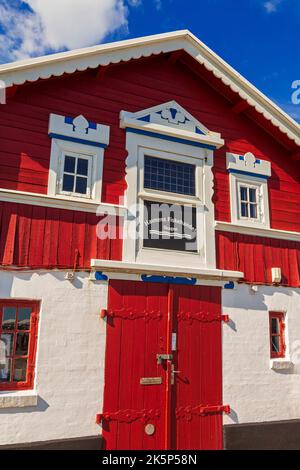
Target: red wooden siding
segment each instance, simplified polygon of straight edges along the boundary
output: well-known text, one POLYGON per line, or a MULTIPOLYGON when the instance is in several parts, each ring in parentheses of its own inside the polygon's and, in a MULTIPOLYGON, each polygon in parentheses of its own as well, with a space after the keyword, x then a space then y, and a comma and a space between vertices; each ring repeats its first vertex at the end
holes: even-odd
POLYGON ((254 121, 242 114, 236 115, 232 110, 233 93, 225 88, 218 87, 213 79, 209 81, 208 72, 199 66, 192 66, 187 57, 183 56, 180 63, 168 64, 165 56, 159 56, 110 67, 102 79, 97 79, 97 71, 93 70, 27 85, 18 88, 16 95, 10 99, 5 107, 0 107, 0 187, 21 190, 46 193, 50 152, 50 141, 48 134, 49 113, 54 113, 73 116, 83 113, 89 120, 112 126, 110 144, 105 153, 104 170, 103 201, 117 204, 125 189, 125 131, 119 128, 119 110, 136 111, 171 100, 175 100, 213 131, 220 132, 226 143, 225 147, 216 152, 215 165, 215 193, 216 219, 230 222, 229 191, 229 179, 226 170, 226 152, 243 153, 250 150, 260 158, 272 161, 272 176, 269 182, 271 224, 273 228, 300 231, 300 172, 299 165, 291 159, 290 152, 254 121))
POLYGON ((300 283, 300 243, 298 242, 280 240, 261 237, 256 237, 224 232, 216 232, 217 261, 217 267, 220 269, 230 269, 245 272, 245 282, 261 284, 272 284, 271 271, 271 267, 280 267, 282 271, 282 280, 281 285, 299 287, 300 283))
MULTIPOLYGON (((77 269, 85 268, 89 270, 91 258, 120 260, 122 247, 120 239, 98 240, 96 233, 97 224, 101 222, 101 218, 95 214, 18 204, 0 203, 0 265, 36 268, 73 268, 77 249, 79 253, 77 269)), ((115 231, 119 231, 119 220, 115 231)))

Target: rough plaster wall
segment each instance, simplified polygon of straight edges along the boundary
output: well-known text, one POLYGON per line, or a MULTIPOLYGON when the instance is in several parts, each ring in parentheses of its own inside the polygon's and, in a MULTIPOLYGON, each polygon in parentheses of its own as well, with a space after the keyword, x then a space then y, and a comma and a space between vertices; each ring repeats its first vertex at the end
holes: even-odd
POLYGON ((295 419, 300 419, 300 289, 265 287, 258 287, 257 293, 251 293, 250 286, 240 284, 236 290, 223 290, 223 312, 230 314, 231 322, 223 326, 223 402, 232 406, 232 412, 230 416, 224 418, 224 424, 261 422, 295 419), (295 364, 293 369, 285 371, 275 371, 271 369, 269 338, 269 320, 268 311, 286 311, 286 324, 287 360, 292 360, 295 364))
POLYGON ((16 297, 30 299, 42 299, 39 329, 36 377, 36 390, 38 394, 38 406, 29 408, 0 409, 0 445, 96 435, 101 431, 95 423, 95 416, 102 408, 104 355, 105 351, 105 322, 99 319, 100 308, 106 308, 107 289, 106 284, 89 282, 87 273, 77 273, 74 283, 64 280, 64 272, 22 273, 0 272, 0 298, 16 297))

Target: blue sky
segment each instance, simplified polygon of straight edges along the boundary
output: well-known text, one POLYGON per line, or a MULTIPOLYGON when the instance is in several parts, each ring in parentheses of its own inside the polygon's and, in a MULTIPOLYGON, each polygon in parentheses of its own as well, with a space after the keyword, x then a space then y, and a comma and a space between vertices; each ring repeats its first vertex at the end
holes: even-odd
POLYGON ((291 85, 293 81, 300 80, 300 0, 102 0, 0 0, 0 63, 8 62, 26 57, 118 40, 181 29, 189 29, 224 59, 300 122, 300 105, 293 105, 291 101, 292 90, 291 85))

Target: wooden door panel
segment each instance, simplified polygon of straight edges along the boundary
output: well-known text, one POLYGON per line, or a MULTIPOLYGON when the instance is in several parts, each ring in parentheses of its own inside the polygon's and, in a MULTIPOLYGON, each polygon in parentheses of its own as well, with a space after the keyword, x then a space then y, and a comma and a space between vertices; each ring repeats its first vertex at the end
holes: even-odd
POLYGON ((165 351, 166 317, 166 308, 168 288, 166 285, 156 285, 155 290, 153 285, 139 282, 111 281, 109 288, 108 313, 104 400, 103 414, 109 418, 103 420, 103 435, 107 449, 159 449, 163 447, 164 427, 164 416, 165 396, 164 392, 165 376, 165 371, 157 362, 156 355, 165 351), (140 378, 162 377, 162 385, 140 385, 140 378), (155 432, 152 436, 145 434, 145 427, 149 422, 155 426, 155 432))
POLYGON ((206 450, 222 448, 222 412, 212 412, 208 415, 204 413, 202 407, 222 406, 222 366, 221 343, 221 289, 216 287, 196 286, 176 286, 175 312, 177 327, 177 337, 176 368, 180 373, 175 376, 174 395, 175 393, 174 405, 176 421, 173 428, 174 448, 179 449, 202 449, 206 450))

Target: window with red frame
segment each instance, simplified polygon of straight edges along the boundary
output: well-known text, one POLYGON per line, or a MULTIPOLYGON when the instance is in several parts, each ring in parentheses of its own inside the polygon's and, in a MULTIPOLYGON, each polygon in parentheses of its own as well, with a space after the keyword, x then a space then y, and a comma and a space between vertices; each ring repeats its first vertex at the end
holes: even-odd
POLYGON ((270 338, 271 358, 281 358, 285 357, 285 332, 284 313, 270 312, 269 317, 270 315, 270 338))
POLYGON ((5 300, 0 300, 0 390, 10 390, 29 389, 33 388, 37 337, 39 302, 34 302, 5 300))

